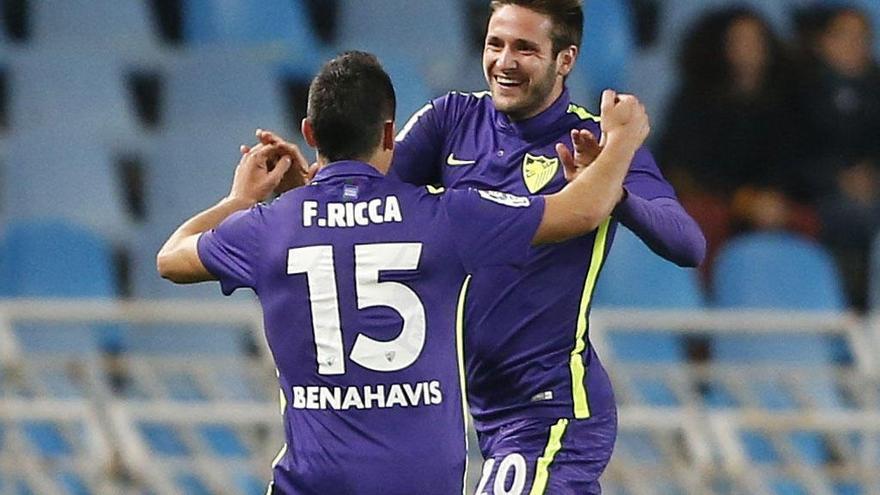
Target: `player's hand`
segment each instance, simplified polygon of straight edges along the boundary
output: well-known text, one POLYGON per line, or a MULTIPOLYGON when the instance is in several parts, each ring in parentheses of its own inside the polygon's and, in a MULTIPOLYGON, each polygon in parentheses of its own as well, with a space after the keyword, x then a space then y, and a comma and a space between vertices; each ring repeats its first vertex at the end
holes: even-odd
POLYGON ((277 189, 285 178, 286 174, 292 169, 292 160, 290 155, 286 154, 286 149, 276 145, 268 145, 258 144, 244 154, 236 168, 229 198, 253 204, 263 200, 273 191, 277 189))
MULTIPOLYGON (((309 163, 298 146, 285 140, 275 133, 261 129, 257 129, 255 133, 258 144, 277 146, 290 156, 293 162, 291 169, 279 185, 274 192, 280 194, 309 183, 315 172, 311 170, 316 164, 309 165, 309 163)), ((240 151, 243 156, 253 149, 246 145, 240 145, 240 151)))
POLYGON ((626 94, 619 94, 612 90, 605 90, 602 95, 601 110, 601 126, 603 134, 603 143, 615 141, 615 146, 624 146, 633 152, 643 144, 650 131, 650 122, 645 107, 635 96, 626 94))
POLYGON ((585 129, 572 129, 571 135, 574 151, 573 153, 564 143, 556 143, 556 151, 562 163, 565 178, 569 182, 573 180, 585 169, 594 162, 601 152, 602 147, 592 132, 585 129))

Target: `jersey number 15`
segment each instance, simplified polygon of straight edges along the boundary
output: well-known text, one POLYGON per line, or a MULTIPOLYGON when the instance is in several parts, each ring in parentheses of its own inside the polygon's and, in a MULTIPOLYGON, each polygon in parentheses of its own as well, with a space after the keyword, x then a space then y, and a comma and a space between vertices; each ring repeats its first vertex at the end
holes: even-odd
MULTIPOLYGON (((414 363, 424 347, 426 323, 424 307, 417 294, 401 282, 379 281, 379 271, 396 270, 414 270, 418 268, 422 247, 419 242, 355 245, 355 273, 358 310, 378 306, 389 307, 399 313, 403 321, 402 330, 397 337, 389 341, 377 341, 363 334, 357 334, 349 359, 366 369, 383 372, 391 372, 403 369, 414 363)), ((345 373, 345 364, 333 251, 333 246, 323 245, 295 248, 288 250, 287 275, 306 273, 308 282, 313 329, 317 355, 318 373, 322 375, 340 375, 345 373)))

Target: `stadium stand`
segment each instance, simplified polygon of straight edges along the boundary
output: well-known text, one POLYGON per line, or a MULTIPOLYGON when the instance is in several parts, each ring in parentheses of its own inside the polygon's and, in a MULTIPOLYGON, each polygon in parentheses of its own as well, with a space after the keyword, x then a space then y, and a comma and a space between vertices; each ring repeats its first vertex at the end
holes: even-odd
MULTIPOLYGON (((251 141, 255 126, 271 128, 293 137, 303 108, 290 108, 283 86, 287 79, 306 81, 327 54, 352 47, 377 51, 398 85, 400 123, 429 99, 451 89, 482 90, 479 56, 467 48, 463 13, 450 1, 341 0, 335 41, 318 41, 306 15, 305 0, 183 0, 183 39, 179 46, 164 43, 148 0, 19 0, 3 2, 0 35, 0 66, 6 70, 5 115, 0 132, 0 494, 263 494, 283 436, 274 369, 262 337, 262 319, 250 293, 220 302, 217 286, 176 287, 155 276, 155 252, 185 215, 211 204, 226 193, 239 145, 251 141), (157 88, 155 116, 150 126, 131 91, 130 75, 144 71, 157 88), (133 212, 121 161, 133 155, 142 159, 143 213, 133 212), (129 253, 132 300, 123 300, 125 272, 118 264, 118 252, 129 253)), ((590 337, 613 376, 620 409, 620 433, 615 454, 603 480, 603 493, 615 495, 691 494, 824 495, 880 495, 880 340, 880 255, 874 254, 872 314, 861 316, 846 311, 834 266, 819 246, 784 234, 761 234, 736 240, 718 259, 711 299, 700 292, 695 275, 658 259, 630 231, 620 228, 595 295, 590 337), (708 359, 693 361, 682 343, 696 338, 710 343, 708 359)), ((634 47, 630 13, 622 1, 590 0, 585 51, 572 82, 575 99, 588 104, 599 86, 629 87, 646 100, 655 123, 676 80, 673 57, 684 28, 702 10, 731 3, 725 0, 669 0, 661 3, 658 42, 649 48, 634 47)), ((811 4, 811 0, 750 0, 785 34, 791 8, 811 4)), ((472 440, 471 488, 480 475, 479 455, 472 440)), ((879 20, 880 2, 854 0, 879 20)))
MULTIPOLYGON (((706 306, 695 270, 683 270, 655 255, 631 231, 620 225, 615 234, 613 248, 603 268, 603 274, 597 286, 593 308, 626 308, 698 310, 706 306), (655 288, 663 286, 666 290, 659 291, 655 288)), ((620 332, 610 343, 618 359, 630 361, 642 361, 685 362, 686 352, 677 335, 653 332, 646 334, 634 330, 631 334, 620 332)))

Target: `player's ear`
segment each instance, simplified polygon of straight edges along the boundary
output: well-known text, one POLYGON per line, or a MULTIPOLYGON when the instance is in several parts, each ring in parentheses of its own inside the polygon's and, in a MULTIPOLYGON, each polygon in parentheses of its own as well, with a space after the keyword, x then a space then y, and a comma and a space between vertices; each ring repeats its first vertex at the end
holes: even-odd
POLYGON ((572 45, 561 50, 557 55, 557 60, 558 74, 566 78, 571 72, 575 63, 578 53, 578 47, 576 46, 572 45))
POLYGON ((301 123, 301 128, 302 134, 305 139, 307 144, 311 147, 317 149, 317 144, 315 140, 313 127, 308 119, 303 119, 301 123))
POLYGON ((394 121, 386 121, 383 125, 383 150, 391 150, 394 148, 395 138, 395 128, 394 121))

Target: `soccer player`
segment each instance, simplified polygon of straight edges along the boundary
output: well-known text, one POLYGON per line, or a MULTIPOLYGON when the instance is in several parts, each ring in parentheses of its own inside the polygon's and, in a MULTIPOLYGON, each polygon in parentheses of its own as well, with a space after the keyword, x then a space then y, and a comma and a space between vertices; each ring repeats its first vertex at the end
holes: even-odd
MULTIPOLYGON (((654 252, 682 266, 697 266, 705 254, 705 241, 698 226, 679 204, 672 188, 662 176, 648 150, 640 149, 634 156, 624 183, 616 192, 616 208, 593 232, 568 241, 532 250, 524 267, 490 266, 475 273, 467 296, 465 336, 468 399, 485 461, 479 494, 599 494, 599 477, 610 459, 617 431, 616 407, 609 378, 589 340, 589 314, 593 293, 619 223, 633 230, 654 252)), ((599 118, 570 100, 565 81, 577 59, 583 31, 583 13, 581 0, 493 0, 482 60, 489 92, 473 94, 451 93, 431 102, 415 114, 397 136, 397 146, 390 174, 412 184, 441 184, 449 188, 493 189, 518 195, 558 192, 565 184, 565 168, 588 171, 600 147, 593 136, 609 139, 601 133, 599 118)), ((259 137, 262 142, 280 142, 280 137, 264 131, 259 137)))
POLYGON ((246 151, 237 169, 230 194, 218 204, 191 218, 175 231, 158 254, 157 265, 162 276, 179 283, 218 279, 225 295, 243 286, 255 290, 263 307, 266 336, 277 367, 282 390, 286 446, 274 464, 273 494, 445 495, 463 492, 466 454, 463 387, 462 325, 465 297, 472 273, 494 265, 521 264, 529 258, 530 245, 562 241, 595 229, 617 201, 630 160, 648 134, 648 118, 635 97, 605 92, 602 104, 606 145, 593 163, 560 192, 544 197, 526 197, 474 189, 444 191, 410 185, 384 176, 393 159, 395 99, 391 81, 373 56, 353 51, 328 62, 312 82, 303 133, 308 143, 317 148, 319 170, 308 186, 289 191, 269 205, 257 203, 277 187, 290 170, 292 147, 260 144, 246 151), (270 161, 285 153, 272 168, 270 161))

